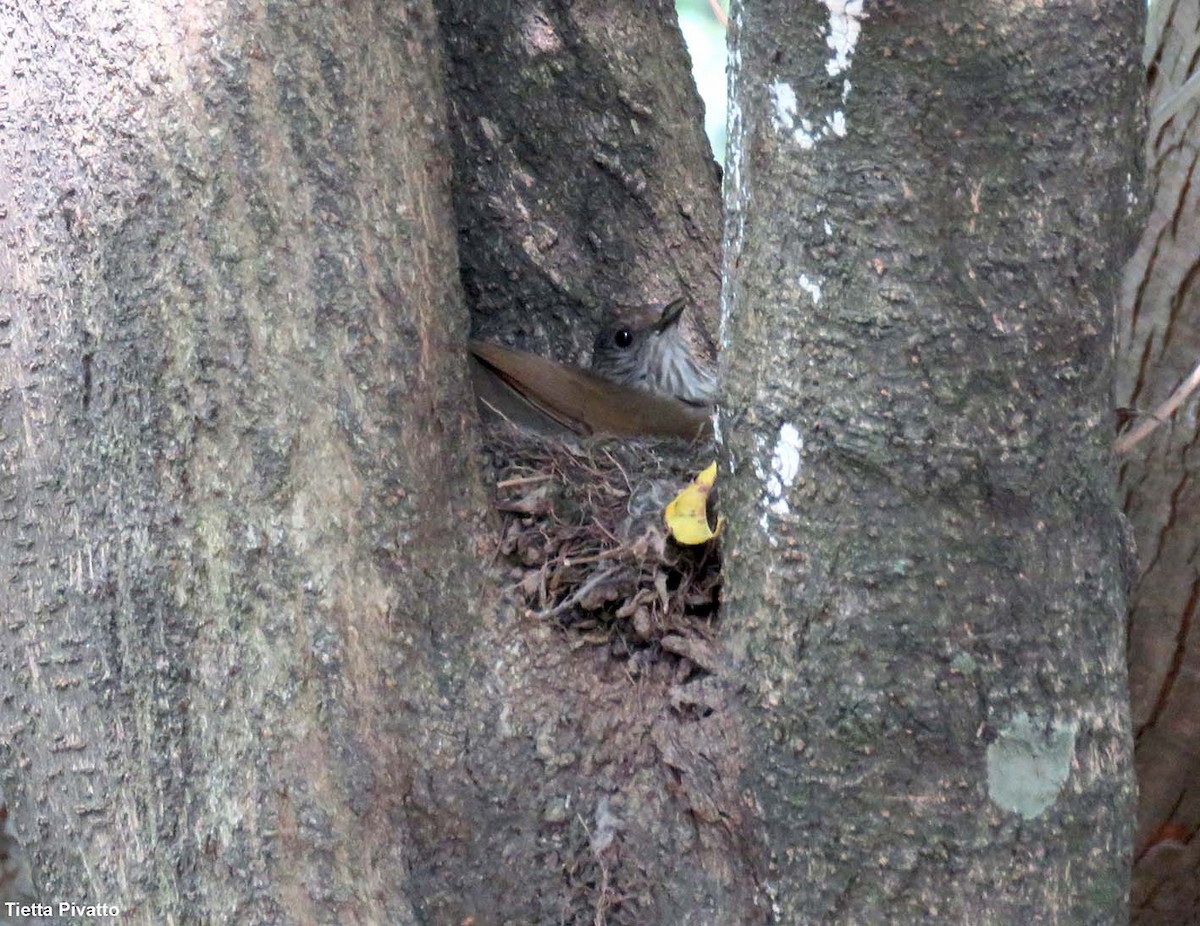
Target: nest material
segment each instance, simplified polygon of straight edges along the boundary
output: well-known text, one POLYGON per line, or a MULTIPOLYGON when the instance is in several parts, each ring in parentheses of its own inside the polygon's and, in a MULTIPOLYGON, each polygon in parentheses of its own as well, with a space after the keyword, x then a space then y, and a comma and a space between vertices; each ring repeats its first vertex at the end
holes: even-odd
POLYGON ((567 442, 528 436, 508 428, 498 428, 489 435, 488 448, 495 487, 495 504, 504 519, 499 552, 508 560, 514 590, 533 617, 556 621, 592 642, 613 644, 631 650, 657 645, 711 671, 713 660, 709 639, 717 611, 720 587, 720 561, 716 540, 699 547, 681 547, 668 538, 661 513, 667 504, 714 457, 712 446, 625 440, 567 442))

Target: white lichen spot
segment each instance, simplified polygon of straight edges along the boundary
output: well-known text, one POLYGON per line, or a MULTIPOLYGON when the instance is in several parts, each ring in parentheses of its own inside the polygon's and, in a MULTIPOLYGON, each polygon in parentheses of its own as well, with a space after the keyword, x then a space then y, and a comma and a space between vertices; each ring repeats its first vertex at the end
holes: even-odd
POLYGON ((831 224, 827 220, 823 220, 823 229, 826 236, 832 236, 833 230, 831 224))
POLYGON ((793 137, 803 150, 812 150, 820 136, 813 133, 813 127, 811 121, 807 119, 801 119, 800 124, 793 133, 793 137))
POLYGON ((772 123, 778 131, 790 131, 794 128, 797 105, 797 98, 794 90, 787 82, 775 81, 770 86, 773 104, 772 123))
POLYGON ((814 133, 812 121, 803 117, 796 119, 798 101, 794 90, 787 82, 777 81, 770 85, 772 101, 772 123, 777 131, 790 133, 803 150, 811 150, 819 139, 821 133, 814 133))
MULTIPOLYGON (((756 472, 764 486, 764 503, 767 510, 760 522, 766 530, 768 524, 767 512, 780 516, 788 514, 791 510, 786 498, 786 492, 794 483, 799 474, 803 440, 794 425, 787 423, 780 428, 779 435, 771 454, 770 472, 756 462, 756 472)), ((765 451, 765 442, 759 440, 759 447, 765 451)))
POLYGON ((986 766, 989 798, 1000 807, 1028 819, 1036 818, 1052 805, 1068 779, 1075 750, 1077 723, 1048 718, 1032 718, 1024 712, 1016 713, 987 749, 986 766))
POLYGON ((845 79, 843 82, 842 99, 843 103, 847 102, 850 94, 852 85, 850 79, 845 79))
MULTIPOLYGON (((742 251, 749 192, 743 171, 744 125, 743 114, 738 102, 740 98, 739 83, 742 78, 742 69, 739 48, 735 45, 731 52, 727 68, 728 80, 728 141, 726 147, 726 166, 723 184, 725 214, 728 218, 724 253, 725 279, 731 278, 730 268, 737 265, 742 251)), ((731 317, 737 309, 737 299, 732 286, 721 286, 718 341, 723 351, 728 347, 731 317)), ((740 8, 735 7, 734 22, 740 21, 740 8)))
POLYGON ((803 441, 797 428, 789 422, 781 426, 772 458, 772 469, 784 486, 790 488, 794 483, 800 472, 803 441))
MULTIPOLYGON (((807 275, 801 274, 799 278, 799 287, 809 294, 814 304, 820 304, 822 297, 822 289, 819 283, 809 278, 807 275)), ((826 233, 830 234, 831 230, 826 222, 826 233)))
POLYGON ((822 0, 829 11, 830 17, 829 29, 826 35, 826 43, 833 53, 826 65, 827 72, 833 77, 849 69, 852 56, 861 32, 861 23, 864 17, 863 8, 863 0, 822 0))
MULTIPOLYGON (((729 110, 730 118, 730 131, 727 146, 724 184, 724 200, 725 214, 732 219, 726 226, 727 238, 724 257, 725 269, 723 276, 728 281, 730 269, 740 257, 744 238, 745 209, 742 197, 741 156, 742 152, 741 115, 737 104, 731 99, 729 110)), ((736 299, 733 288, 727 283, 721 286, 719 306, 718 343, 722 352, 729 347, 730 324, 735 308, 736 299)))
MULTIPOLYGON (((822 120, 818 119, 816 123, 810 118, 798 115, 799 103, 794 89, 785 81, 775 81, 769 87, 771 98, 771 119, 773 127, 781 133, 789 133, 802 150, 812 150, 818 142, 830 135, 837 137, 845 137, 847 132, 845 113, 840 109, 826 114, 822 120)), ((843 100, 849 92, 849 81, 845 81, 843 100)))
POLYGON ((782 516, 790 513, 790 507, 787 501, 783 496, 783 490, 779 479, 775 475, 768 478, 766 485, 768 496, 774 500, 768 501, 768 507, 771 513, 782 516))

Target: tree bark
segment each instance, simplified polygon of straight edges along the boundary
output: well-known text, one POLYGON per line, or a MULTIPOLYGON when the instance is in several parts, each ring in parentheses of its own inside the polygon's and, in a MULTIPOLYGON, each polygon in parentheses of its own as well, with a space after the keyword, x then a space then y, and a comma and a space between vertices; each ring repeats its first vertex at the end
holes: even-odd
POLYGON ((462 347, 468 327, 457 280, 436 24, 427 3, 250 3, 24 5, 0 13, 5 111, 0 143, 3 429, 2 513, 3 723, 11 820, 32 851, 38 898, 118 905, 126 922, 414 923, 423 829, 436 800, 428 784, 449 761, 442 730, 470 653, 461 645, 478 619, 477 512, 481 509, 462 347))
MULTIPOLYGON (((735 924, 942 917, 967 922, 1102 922, 1122 897, 1127 721, 1114 694, 1123 682, 1104 417, 1107 271, 1120 247, 1132 155, 1111 145, 1131 127, 1135 88, 1121 44, 1137 11, 1102 7, 1098 20, 983 4, 976 19, 874 7, 843 76, 810 34, 848 37, 850 23, 769 3, 743 11, 728 297, 731 405, 722 423, 738 470, 726 498, 734 555, 726 656, 646 647, 634 657, 523 614, 496 591, 508 582, 476 473, 453 218, 476 332, 580 360, 607 307, 688 293, 708 312, 716 290, 717 186, 668 4, 439 4, 451 91, 449 138, 433 13, 426 3, 247 3, 170 6, 25 7, 2 16, 0 171, 0 461, 5 790, 15 839, 31 850, 38 898, 118 904, 128 922, 735 924), (818 75, 804 109, 788 90, 818 75), (1060 789, 1048 795, 1027 785, 1039 773, 1060 789)), ((666 450, 636 444, 613 452, 623 473, 666 450)))
MULTIPOLYGON (((6 22, 12 108, 4 147, 7 610, 14 633, 3 641, 5 728, 11 732, 6 791, 18 840, 32 851, 37 897, 115 903, 132 922, 739 923, 761 919, 742 847, 736 730, 719 688, 669 654, 633 665, 630 660, 522 617, 480 580, 496 539, 481 523, 432 17, 423 5, 252 4, 156 10, 146 23, 117 4, 94 9, 85 23, 56 8, 6 22)), ((569 204, 503 240, 499 258, 471 250, 465 275, 474 295, 541 310, 564 353, 576 355, 591 340, 565 308, 650 300, 683 286, 711 313, 717 285, 715 177, 675 23, 664 6, 630 5, 617 20, 553 11, 549 35, 537 20, 526 53, 574 79, 549 91, 567 111, 593 73, 586 143, 564 173, 565 118, 507 101, 488 117, 542 149, 513 173, 486 177, 503 205, 515 208, 509 184, 536 176, 546 201, 569 204), (503 249, 544 227, 582 247, 525 264, 503 249)), ((459 198, 465 243, 487 240, 499 226, 459 198)), ((476 75, 486 87, 522 73, 511 53, 476 75)))
POLYGON ((720 421, 734 475, 722 500, 729 520, 723 628, 745 689, 746 789, 753 797, 769 862, 767 888, 779 923, 1119 923, 1127 916, 1131 744, 1126 700, 1119 528, 1110 453, 1110 327, 1119 267, 1131 240, 1138 164, 1140 5, 1115 2, 1057 4, 868 4, 747 0, 735 6, 723 333, 726 394, 720 421))
MULTIPOLYGON (((439 10, 447 52, 455 157, 455 196, 464 282, 477 336, 518 344, 565 361, 586 361, 598 326, 614 305, 641 304, 688 292, 697 311, 715 319, 719 278, 719 188, 674 12, 669 2, 479 4, 440 0, 439 10)), ((476 790, 470 835, 438 852, 429 870, 441 878, 425 909, 430 923, 457 923, 473 915, 478 923, 691 924, 761 922, 765 910, 755 907, 755 860, 736 783, 741 758, 736 724, 719 672, 652 645, 632 653, 525 615, 509 602, 485 631, 492 654, 487 680, 464 695, 475 708, 462 761, 476 790)), ((672 452, 652 445, 636 445, 619 463, 635 482, 641 466, 672 452)), ((710 458, 705 449, 672 451, 678 465, 702 468, 710 458)))
POLYGON ((517 0, 500 4, 438 0, 447 52, 455 149, 455 193, 463 278, 479 337, 509 342, 569 362, 587 361, 595 332, 614 305, 639 305, 687 294, 713 331, 720 283, 720 203, 717 171, 703 132, 702 112, 671 0, 624 0, 603 4, 517 0))
MULTIPOLYGON (((1195 620, 1200 597, 1200 560, 1196 526, 1200 503, 1195 457, 1200 441, 1195 396, 1130 452, 1121 463, 1123 501, 1136 541, 1140 575, 1130 602, 1129 649, 1130 681, 1139 788, 1133 892, 1134 921, 1145 926, 1182 926, 1200 921, 1200 839, 1200 800, 1196 757, 1200 749, 1200 623, 1195 620)), ((1136 254, 1127 267, 1121 305, 1118 356, 1117 405, 1134 414, 1130 423, 1139 423, 1158 408, 1200 363, 1200 301, 1195 283, 1200 260, 1200 191, 1194 181, 1200 135, 1200 113, 1195 86, 1185 86, 1194 75, 1200 43, 1200 14, 1193 3, 1154 3, 1145 56, 1150 96, 1150 129, 1146 151, 1151 189, 1151 213, 1136 254)))

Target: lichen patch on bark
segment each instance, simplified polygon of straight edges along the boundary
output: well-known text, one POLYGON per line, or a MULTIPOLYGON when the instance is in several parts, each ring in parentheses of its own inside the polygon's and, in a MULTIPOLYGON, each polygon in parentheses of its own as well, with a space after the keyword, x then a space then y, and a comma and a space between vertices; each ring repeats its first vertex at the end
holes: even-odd
POLYGON ((987 750, 986 766, 989 798, 997 805, 1026 819, 1034 819, 1046 811, 1054 802, 1069 777, 1077 730, 1077 723, 1054 719, 1039 720, 1021 712, 1016 714, 987 750))

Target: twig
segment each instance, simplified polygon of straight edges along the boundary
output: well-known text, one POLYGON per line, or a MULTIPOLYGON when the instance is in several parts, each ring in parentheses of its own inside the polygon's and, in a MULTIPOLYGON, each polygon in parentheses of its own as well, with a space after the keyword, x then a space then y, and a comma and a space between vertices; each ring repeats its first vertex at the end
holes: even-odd
POLYGON ((542 474, 540 475, 507 479, 496 483, 496 488, 508 488, 520 485, 545 481, 554 478, 553 475, 542 474))
POLYGON ((607 921, 605 914, 611 902, 609 898, 609 884, 610 878, 608 866, 604 859, 597 856, 601 870, 601 881, 596 902, 593 926, 605 926, 607 921))
POLYGON ((562 557, 560 561, 564 567, 589 564, 614 557, 619 557, 628 553, 627 547, 623 546, 618 548, 606 550, 596 554, 582 557, 574 557, 570 556, 562 557))
POLYGON ((617 469, 621 474, 625 482, 627 490, 629 494, 633 494, 633 487, 625 470, 606 447, 604 453, 609 460, 617 469))
POLYGON ((1125 455, 1173 415, 1179 407, 1200 385, 1200 363, 1198 363, 1191 373, 1151 415, 1118 439, 1114 445, 1114 452, 1118 455, 1125 455))
POLYGON ((720 5, 719 0, 709 0, 709 4, 712 9, 715 18, 719 21, 723 28, 728 29, 729 25, 729 20, 727 15, 720 5))
POLYGON ((551 609, 534 612, 533 616, 540 619, 545 619, 557 616, 577 604, 587 594, 603 583, 620 573, 622 567, 617 566, 594 576, 581 586, 567 598, 551 609))
POLYGON ((593 522, 594 526, 598 529, 612 542, 619 545, 622 545, 622 541, 610 530, 598 520, 593 522))

